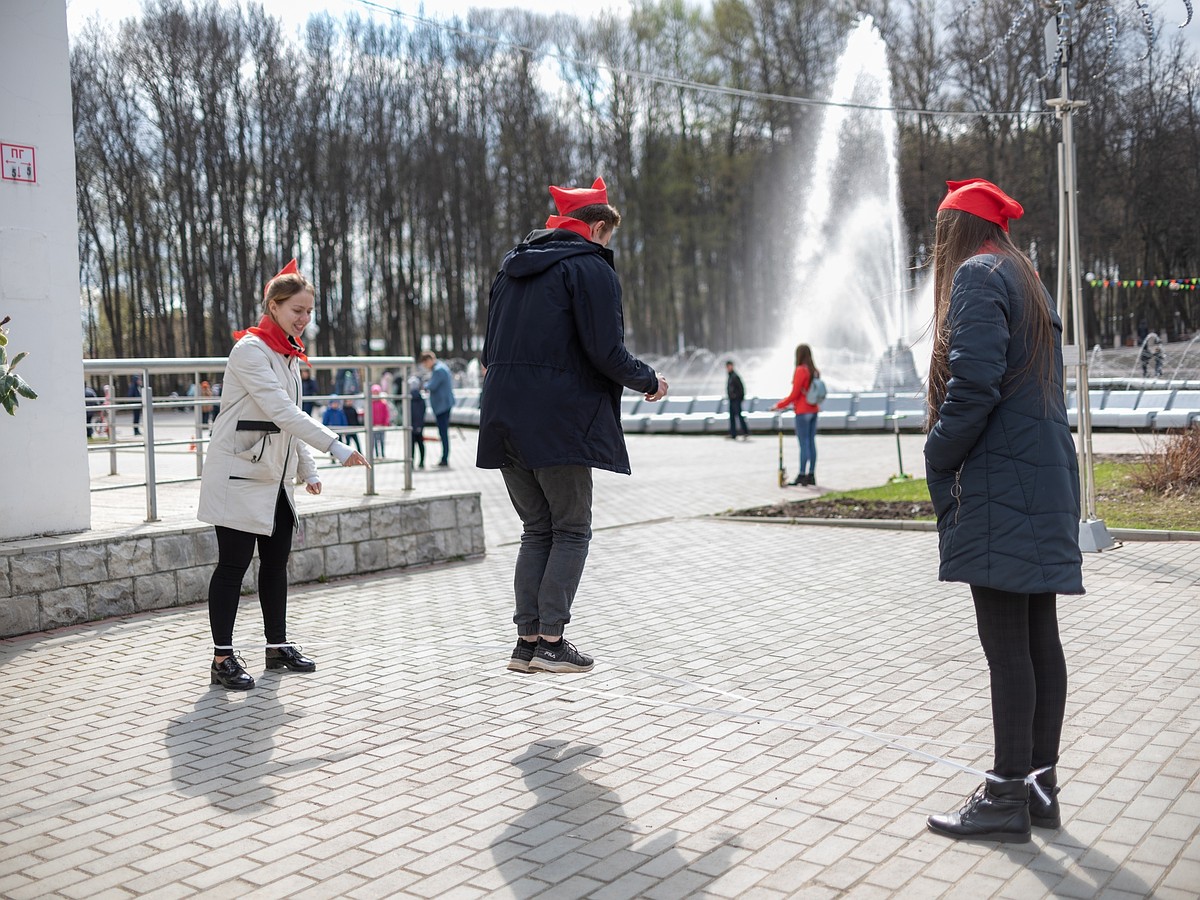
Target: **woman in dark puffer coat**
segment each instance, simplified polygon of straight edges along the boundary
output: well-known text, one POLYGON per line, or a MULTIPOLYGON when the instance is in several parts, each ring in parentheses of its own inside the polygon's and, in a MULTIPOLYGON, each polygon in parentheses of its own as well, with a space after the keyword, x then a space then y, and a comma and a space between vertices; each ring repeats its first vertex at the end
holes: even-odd
POLYGON ((1066 667, 1057 624, 1056 595, 1083 593, 1079 546, 1079 484, 1074 445, 1064 409, 1061 324, 1033 266, 1009 239, 1008 221, 1022 216, 1022 206, 988 181, 951 182, 937 216, 934 257, 935 333, 929 380, 929 429, 925 450, 928 484, 939 522, 940 580, 969 583, 974 600, 979 636, 989 664, 996 762, 985 783, 958 812, 928 818, 929 829, 949 837, 1017 842, 1029 841, 1031 825, 1059 827, 1056 771, 1067 689, 1066 667))

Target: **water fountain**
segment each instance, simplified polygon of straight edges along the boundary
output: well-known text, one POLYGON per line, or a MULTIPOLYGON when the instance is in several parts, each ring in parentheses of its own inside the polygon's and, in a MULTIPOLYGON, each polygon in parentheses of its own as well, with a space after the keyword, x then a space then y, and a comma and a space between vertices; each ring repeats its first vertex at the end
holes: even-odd
MULTIPOLYGON (((752 392, 777 395, 789 388, 796 343, 809 343, 830 390, 920 390, 923 382, 914 362, 928 360, 927 324, 932 310, 931 287, 919 293, 911 288, 907 270, 908 255, 900 211, 897 128, 894 114, 886 45, 870 17, 864 17, 849 34, 845 50, 838 59, 829 99, 810 164, 802 168, 809 180, 796 184, 797 205, 801 208, 795 257, 791 265, 791 300, 785 300, 779 345, 768 350, 730 352, 752 392)), ((724 393, 724 354, 719 355, 702 380, 692 363, 696 350, 656 362, 662 371, 677 375, 672 384, 689 393, 724 393)))
POLYGON ((1180 353, 1178 361, 1171 377, 1172 383, 1180 381, 1180 375, 1183 371, 1185 378, 1190 377, 1192 373, 1198 371, 1195 366, 1189 369, 1184 369, 1184 363, 1192 349, 1193 345, 1200 341, 1200 332, 1190 339, 1183 351, 1180 353))
POLYGON ((929 315, 918 313, 906 270, 908 256, 900 211, 897 127, 894 114, 886 46, 871 17, 864 17, 852 30, 837 65, 829 99, 811 166, 809 183, 802 188, 803 210, 793 277, 795 297, 788 326, 781 331, 789 345, 780 349, 785 371, 795 343, 809 343, 828 383, 835 389, 920 388, 920 382, 908 351, 919 341, 929 315))

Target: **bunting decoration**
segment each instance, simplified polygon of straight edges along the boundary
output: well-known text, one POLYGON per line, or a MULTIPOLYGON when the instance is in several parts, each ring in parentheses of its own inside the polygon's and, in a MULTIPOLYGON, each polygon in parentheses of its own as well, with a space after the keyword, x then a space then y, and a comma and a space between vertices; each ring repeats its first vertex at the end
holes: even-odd
POLYGON ((1148 279, 1115 280, 1105 279, 1092 279, 1087 283, 1092 287, 1148 288, 1152 287, 1173 290, 1187 290, 1194 291, 1200 289, 1200 278, 1194 277, 1190 278, 1148 279))

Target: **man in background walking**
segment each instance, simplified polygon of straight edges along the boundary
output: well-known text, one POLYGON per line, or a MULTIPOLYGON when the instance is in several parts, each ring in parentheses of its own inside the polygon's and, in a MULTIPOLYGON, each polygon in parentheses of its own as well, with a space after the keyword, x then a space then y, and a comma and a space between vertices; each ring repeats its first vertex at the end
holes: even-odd
POLYGON ((742 411, 742 404, 745 398, 745 390, 743 381, 735 370, 734 362, 728 359, 726 363, 727 379, 727 395, 729 407, 730 439, 736 440, 739 430, 744 438, 748 439, 749 431, 747 423, 742 411))
POLYGON ((620 285, 608 245, 622 217, 608 202, 605 184, 599 177, 590 188, 549 188, 560 214, 549 218, 544 229, 533 231, 506 256, 491 287, 486 340, 481 360, 486 372, 483 384, 477 466, 501 469, 511 501, 524 526, 514 578, 518 639, 507 668, 514 671, 587 672, 594 661, 563 638, 591 539, 592 467, 630 474, 629 460, 620 423, 620 397, 624 385, 655 402, 667 394, 667 381, 625 349, 620 285))
POLYGON ((429 375, 427 387, 429 395, 429 405, 434 414, 442 448, 442 457, 437 466, 444 468, 449 466, 450 446, 449 424, 451 411, 455 402, 452 377, 448 366, 436 358, 432 351, 423 351, 419 358, 420 364, 425 367, 429 375))

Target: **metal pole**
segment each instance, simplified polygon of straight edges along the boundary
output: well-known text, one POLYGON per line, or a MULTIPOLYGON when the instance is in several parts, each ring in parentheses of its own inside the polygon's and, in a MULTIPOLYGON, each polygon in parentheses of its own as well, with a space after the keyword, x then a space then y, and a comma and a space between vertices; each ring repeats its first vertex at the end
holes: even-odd
POLYGON ((1073 317, 1073 338, 1078 351, 1077 373, 1076 377, 1079 414, 1078 429, 1080 438, 1083 511, 1087 520, 1096 520, 1096 516, 1090 407, 1090 389, 1085 334, 1085 318, 1082 301, 1077 201, 1075 174, 1075 154, 1073 137, 1072 106, 1067 96, 1066 71, 1063 67, 1063 97, 1068 100, 1063 117, 1063 147, 1066 201, 1068 205, 1070 277, 1070 300, 1073 317))
POLYGON ((373 429, 370 385, 373 378, 373 369, 367 365, 360 369, 360 384, 364 400, 364 411, 363 415, 364 429, 364 439, 367 445, 365 454, 369 465, 365 467, 366 477, 366 496, 376 495, 374 469, 373 442, 373 429))
MULTIPOLYGON (((1087 104, 1070 100, 1067 56, 1065 52, 1059 62, 1061 96, 1048 101, 1062 123, 1062 142, 1060 147, 1060 292, 1063 287, 1063 258, 1065 252, 1069 266, 1069 287, 1075 352, 1079 470, 1081 497, 1080 548, 1086 552, 1108 549, 1115 543, 1104 524, 1096 515, 1090 408, 1090 392, 1086 346, 1085 318, 1082 299, 1075 156, 1072 116, 1074 110, 1087 104), (1064 200, 1066 217, 1065 230, 1061 221, 1064 200), (1068 246, 1061 243, 1065 231, 1068 246)), ((1061 22, 1068 29, 1074 9, 1073 0, 1061 0, 1061 22)), ((1058 306, 1062 309, 1064 297, 1061 293, 1058 306)))
POLYGON ((411 399, 409 395, 409 383, 413 372, 408 364, 401 369, 402 384, 399 393, 401 397, 400 410, 401 433, 403 439, 404 491, 413 491, 413 424, 411 420, 411 399))
POLYGON ((193 392, 196 402, 192 408, 192 412, 194 439, 194 445, 196 456, 196 474, 200 477, 203 473, 203 431, 200 377, 201 372, 197 371, 193 373, 193 392))
POLYGON ((110 448, 109 454, 110 462, 110 475, 118 475, 118 459, 116 447, 115 420, 115 412, 111 407, 115 400, 115 392, 112 381, 111 372, 107 378, 108 391, 104 398, 104 408, 102 414, 104 418, 108 441, 110 448))
POLYGON ((1068 316, 1068 267, 1067 254, 1061 251, 1069 245, 1067 226, 1069 212, 1066 187, 1067 179, 1063 144, 1060 140, 1056 147, 1057 167, 1060 188, 1059 192, 1058 265, 1057 288, 1057 309, 1064 331, 1064 340, 1068 339, 1068 330, 1071 326, 1068 316))
POLYGON ((154 449, 153 393, 149 381, 149 370, 143 370, 141 394, 142 398, 143 416, 147 514, 146 522, 159 522, 157 514, 156 479, 156 467, 154 449))

